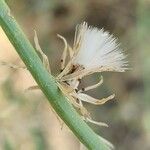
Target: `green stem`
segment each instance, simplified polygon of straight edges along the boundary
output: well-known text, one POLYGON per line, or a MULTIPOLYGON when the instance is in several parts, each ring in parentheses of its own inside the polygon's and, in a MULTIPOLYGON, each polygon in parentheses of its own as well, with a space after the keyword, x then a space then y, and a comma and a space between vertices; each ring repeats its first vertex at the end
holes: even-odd
POLYGON ((4 0, 0 0, 0 24, 10 41, 23 61, 35 80, 43 92, 54 109, 61 118, 72 131, 78 138, 88 149, 93 150, 109 150, 108 146, 104 144, 104 142, 97 137, 99 136, 95 134, 92 130, 81 118, 64 96, 57 86, 55 79, 47 72, 37 54, 32 46, 25 36, 17 23, 14 18, 10 13, 10 11, 7 5, 4 0))

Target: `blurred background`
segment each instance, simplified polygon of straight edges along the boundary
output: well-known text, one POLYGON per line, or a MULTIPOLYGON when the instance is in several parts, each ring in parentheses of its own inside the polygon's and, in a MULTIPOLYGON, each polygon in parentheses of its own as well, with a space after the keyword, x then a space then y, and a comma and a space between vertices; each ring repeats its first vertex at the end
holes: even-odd
MULTIPOLYGON (((48 57, 51 65, 53 75, 59 74, 60 60, 61 54, 64 46, 61 40, 57 38, 56 34, 58 33, 64 36, 72 46, 74 36, 75 26, 83 21, 87 21, 91 25, 107 30, 116 36, 122 44, 122 47, 128 55, 129 64, 132 70, 122 73, 103 73, 104 81, 104 85, 94 90, 87 93, 100 99, 115 92, 116 98, 102 106, 85 105, 95 120, 106 122, 110 128, 100 127, 89 124, 94 131, 110 141, 114 144, 117 150, 150 150, 150 144, 150 70, 150 0, 90 0, 42 0, 7 0, 14 16, 33 45, 34 45, 33 38, 34 34, 32 30, 36 29, 39 39, 41 47, 48 57)), ((40 90, 25 92, 28 87, 36 84, 28 71, 24 69, 12 69, 6 66, 1 65, 0 68, 0 150, 74 150, 79 150, 79 141, 66 126, 61 130, 60 124, 51 110, 50 105, 40 90)), ((0 60, 22 66, 24 66, 21 60, 0 27, 0 60)), ((96 75, 89 77, 82 82, 82 87, 98 81, 99 77, 96 73, 96 75)))

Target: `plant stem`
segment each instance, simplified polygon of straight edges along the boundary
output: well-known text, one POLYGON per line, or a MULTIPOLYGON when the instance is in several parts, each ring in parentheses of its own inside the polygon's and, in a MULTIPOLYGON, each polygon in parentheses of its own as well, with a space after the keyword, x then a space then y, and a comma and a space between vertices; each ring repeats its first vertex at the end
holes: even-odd
POLYGON ((93 150, 109 150, 108 146, 107 146, 99 139, 98 135, 94 133, 90 127, 84 122, 72 106, 67 100, 57 86, 56 82, 54 77, 50 75, 44 67, 40 59, 32 46, 29 41, 23 33, 19 26, 12 15, 11 16, 10 10, 4 0, 0 0, 0 24, 10 41, 15 48, 20 57, 23 61, 37 83, 43 92, 54 109, 60 117, 72 131, 78 138, 88 149, 93 150))

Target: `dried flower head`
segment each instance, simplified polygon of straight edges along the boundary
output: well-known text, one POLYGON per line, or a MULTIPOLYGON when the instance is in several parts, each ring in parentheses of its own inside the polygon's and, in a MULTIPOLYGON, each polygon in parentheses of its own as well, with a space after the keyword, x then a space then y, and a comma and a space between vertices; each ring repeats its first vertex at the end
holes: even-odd
POLYGON ((100 80, 98 83, 79 90, 78 88, 81 80, 83 77, 96 72, 112 71, 119 72, 124 72, 127 68, 127 61, 125 61, 126 57, 123 53, 123 50, 119 47, 121 46, 117 43, 117 39, 115 38, 107 32, 102 29, 97 29, 99 28, 89 26, 86 22, 81 23, 83 24, 77 25, 75 33, 74 42, 72 49, 71 47, 67 42, 64 37, 58 35, 64 42, 65 46, 61 61, 61 70, 62 72, 58 75, 57 80, 59 82, 59 86, 62 91, 66 91, 68 99, 72 99, 73 105, 79 108, 80 108, 81 113, 87 121, 97 124, 106 126, 106 124, 93 121, 90 117, 86 110, 83 106, 83 102, 87 102, 95 105, 99 105, 103 104, 109 100, 113 99, 115 95, 114 94, 100 100, 92 97, 82 92, 84 92, 93 89, 99 86, 103 83, 103 79, 102 76, 100 80), (70 56, 70 59, 66 64, 66 60, 67 54, 70 56))
MULTIPOLYGON (((84 93, 85 92, 96 88, 103 83, 103 78, 102 75, 98 83, 79 89, 79 85, 83 77, 92 74, 96 72, 112 71, 119 72, 124 72, 127 68, 127 61, 125 61, 126 57, 123 53, 123 51, 118 43, 116 38, 112 35, 102 29, 97 29, 99 28, 89 26, 85 21, 81 24, 76 26, 74 41, 72 48, 68 43, 65 38, 60 35, 57 36, 62 39, 65 45, 63 53, 61 59, 61 72, 56 78, 56 80, 60 89, 65 95, 67 97, 68 101, 72 103, 74 107, 79 108, 82 118, 87 121, 99 125, 104 126, 108 126, 106 123, 93 121, 88 112, 84 106, 83 102, 85 102, 96 105, 101 105, 114 98, 115 95, 113 94, 105 98, 100 99, 96 99, 84 93), (69 55, 69 61, 66 63, 66 59, 69 55)), ((50 74, 51 72, 49 62, 47 56, 43 52, 39 44, 36 31, 34 39, 36 49, 41 55, 43 59, 43 64, 50 74)), ((38 86, 33 86, 28 89, 38 89, 38 86)), ((1 63, 5 65, 7 64, 1 63)))

